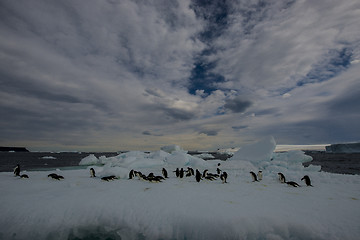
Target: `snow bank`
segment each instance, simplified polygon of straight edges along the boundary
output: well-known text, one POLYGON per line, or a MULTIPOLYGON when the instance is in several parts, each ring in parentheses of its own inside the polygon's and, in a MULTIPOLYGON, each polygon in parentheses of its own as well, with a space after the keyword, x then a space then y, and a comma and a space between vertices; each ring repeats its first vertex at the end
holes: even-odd
MULTIPOLYGON (((300 183, 303 187, 295 188, 280 183, 269 174, 265 175, 261 182, 252 182, 248 171, 239 170, 244 161, 228 162, 237 168, 228 170, 224 163, 220 167, 229 173, 228 184, 222 184, 220 180, 196 182, 193 177, 179 179, 168 169, 170 178, 160 183, 150 183, 135 179, 130 180, 126 177, 110 182, 101 181, 99 177, 91 178, 87 169, 76 170, 56 171, 66 179, 59 181, 53 180, 47 177, 50 172, 27 172, 29 179, 15 178, 11 172, 0 173, 0 187, 3 193, 0 199, 0 239, 153 239, 314 239, 357 239, 360 233, 359 223, 360 219, 360 194, 359 190, 360 176, 333 174, 313 171, 309 175, 315 187, 306 187, 300 180, 304 173, 296 173, 287 177, 300 183)), ((157 175, 162 169, 142 169, 147 173, 152 171, 157 175)), ((120 167, 109 167, 97 166, 118 171, 120 167)))
POLYGON ((254 144, 243 146, 230 161, 207 161, 190 155, 183 151, 159 151, 148 153, 133 151, 110 157, 90 155, 81 160, 81 165, 89 165, 87 169, 62 171, 57 169, 56 174, 64 176, 64 180, 58 181, 46 177, 52 172, 36 171, 27 171, 28 179, 21 179, 8 172, 0 173, 0 187, 2 194, 0 201, 0 239, 166 239, 295 239, 357 239, 360 233, 360 193, 359 188, 360 176, 335 174, 320 172, 318 167, 302 167, 303 162, 311 161, 311 157, 307 156, 302 151, 291 151, 283 153, 274 153, 275 142, 271 137, 254 144), (214 173, 217 167, 228 173, 227 184, 222 184, 220 180, 196 182, 194 177, 177 178, 173 172, 177 167, 188 167, 214 173), (129 169, 141 170, 145 174, 152 172, 159 176, 163 167, 168 170, 169 178, 160 183, 152 183, 136 179, 128 179, 129 169), (295 188, 279 182, 276 175, 279 171, 283 172, 288 180, 299 182, 301 187, 295 188), (249 171, 263 170, 263 180, 259 182, 252 182, 249 171), (314 187, 307 187, 300 179, 305 175, 310 176, 314 187), (114 175, 121 178, 110 182, 102 181, 100 177, 114 175), (95 168, 97 177, 90 179, 89 168, 95 168))

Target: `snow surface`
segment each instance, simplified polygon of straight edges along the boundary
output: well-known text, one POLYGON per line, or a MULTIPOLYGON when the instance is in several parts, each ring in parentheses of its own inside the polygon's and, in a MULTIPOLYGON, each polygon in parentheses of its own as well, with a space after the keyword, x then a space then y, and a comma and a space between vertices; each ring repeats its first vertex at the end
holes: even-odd
POLYGON ((173 151, 169 153, 161 150, 156 152, 146 153, 136 151, 124 153, 114 157, 102 157, 88 156, 80 162, 84 165, 89 165, 87 169, 59 171, 54 172, 64 176, 64 180, 58 181, 46 177, 51 172, 43 171, 26 172, 30 179, 21 179, 8 172, 0 173, 0 188, 2 192, 0 200, 0 239, 357 239, 360 233, 360 176, 336 174, 321 172, 318 166, 303 167, 301 163, 312 159, 300 151, 292 151, 284 153, 269 153, 275 143, 271 138, 242 148, 242 158, 239 151, 231 160, 225 162, 216 160, 207 161, 187 154, 183 151, 173 151), (228 173, 228 183, 224 184, 219 180, 211 181, 203 180, 198 183, 193 177, 176 178, 173 172, 177 167, 192 167, 214 173, 220 162, 220 168, 228 173), (137 179, 128 179, 129 169, 139 170, 145 174, 152 172, 159 176, 163 167, 167 169, 170 177, 161 183, 151 183, 137 179), (288 181, 297 181, 302 187, 295 188, 279 182, 277 175, 279 171, 283 172, 288 181), (263 180, 259 182, 252 182, 249 171, 257 172, 260 168, 263 172, 263 180), (314 187, 307 187, 300 179, 305 175, 310 176, 314 187), (117 175, 120 179, 108 182, 100 180, 101 176, 117 175), (89 168, 95 168, 97 178, 90 178, 89 168), (254 153, 245 148, 256 149, 254 153))

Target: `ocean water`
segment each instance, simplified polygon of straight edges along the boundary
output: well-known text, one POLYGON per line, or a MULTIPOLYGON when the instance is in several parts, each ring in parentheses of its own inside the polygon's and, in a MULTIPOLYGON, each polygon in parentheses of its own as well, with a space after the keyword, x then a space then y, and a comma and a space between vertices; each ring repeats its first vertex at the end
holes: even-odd
MULTIPOLYGON (((51 152, 0 152, 0 172, 11 172, 18 163, 21 167, 21 171, 27 170, 25 171, 43 170, 45 171, 59 169, 63 170, 70 169, 77 169, 86 168, 86 166, 79 166, 79 162, 85 157, 93 153, 97 157, 104 156, 109 157, 118 155, 120 153, 114 152, 61 152, 57 153, 51 152)), ((313 162, 304 163, 304 166, 308 166, 309 164, 320 165, 322 171, 327 172, 345 174, 355 174, 360 175, 360 153, 328 153, 321 151, 305 151, 307 155, 313 156, 313 162)), ((226 154, 210 153, 217 159, 225 160, 230 156, 226 154)), ((199 154, 198 152, 189 152, 189 154, 194 155, 199 154)))
POLYGON ((63 169, 68 169, 85 168, 82 166, 78 166, 81 159, 93 153, 96 157, 103 156, 109 157, 118 155, 118 152, 99 152, 95 153, 87 152, 61 152, 57 153, 51 152, 0 152, 0 172, 4 172, 13 171, 14 167, 20 163, 21 171, 44 170, 44 171, 48 170, 63 169))

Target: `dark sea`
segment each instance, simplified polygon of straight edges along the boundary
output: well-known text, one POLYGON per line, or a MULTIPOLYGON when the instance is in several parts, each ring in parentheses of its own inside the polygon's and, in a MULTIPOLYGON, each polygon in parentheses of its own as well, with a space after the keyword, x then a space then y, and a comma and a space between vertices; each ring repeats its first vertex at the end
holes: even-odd
MULTIPOLYGON (((57 169, 65 170, 86 168, 86 166, 79 166, 79 162, 85 157, 93 153, 97 157, 104 156, 109 157, 118 155, 120 152, 62 152, 58 153, 50 152, 0 152, 0 172, 12 172, 14 168, 19 163, 21 167, 21 171, 49 171, 57 169)), ((313 157, 313 161, 304 163, 304 167, 310 164, 321 166, 321 171, 334 173, 347 174, 355 174, 360 175, 360 153, 330 153, 322 151, 305 151, 306 154, 313 157)), ((208 152, 216 158, 214 159, 226 160, 230 155, 208 152)), ((189 154, 194 155, 199 154, 196 152, 189 152, 189 154)))

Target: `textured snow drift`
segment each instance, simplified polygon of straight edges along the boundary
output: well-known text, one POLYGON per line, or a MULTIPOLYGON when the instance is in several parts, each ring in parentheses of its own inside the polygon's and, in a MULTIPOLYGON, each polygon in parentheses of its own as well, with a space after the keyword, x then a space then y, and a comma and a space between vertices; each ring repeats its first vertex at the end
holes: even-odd
MULTIPOLYGON (((209 169, 209 172, 215 172, 218 161, 206 161, 191 156, 182 151, 174 151, 170 153, 159 151, 148 154, 140 152, 130 152, 109 158, 88 156, 81 164, 98 164, 81 170, 56 171, 66 179, 59 181, 46 177, 51 172, 27 172, 29 179, 15 178, 12 173, 0 173, 0 188, 2 192, 0 200, 0 239, 356 239, 360 233, 360 193, 359 188, 360 176, 335 174, 320 172, 317 167, 304 168, 301 163, 310 159, 300 151, 272 154, 271 159, 244 161, 238 156, 234 159, 221 163, 220 168, 229 174, 228 183, 222 185, 221 180, 196 182, 194 177, 176 178, 172 171, 179 167, 191 166, 200 170, 209 169), (130 169, 139 170, 146 174, 152 172, 159 176, 163 167, 167 168, 170 178, 160 183, 151 183, 136 179, 129 180, 127 176, 130 169), (277 171, 283 172, 289 181, 297 181, 302 187, 296 188, 280 183, 277 178, 277 171), (260 168, 263 172, 263 180, 259 182, 252 182, 249 171, 257 172, 260 168), (309 175, 315 187, 307 187, 300 179, 305 175, 309 175), (100 176, 118 175, 120 179, 109 182, 100 180, 100 176), (89 168, 94 167, 99 177, 90 178, 89 168)), ((267 156, 269 144, 266 148, 258 148, 267 156)), ((251 160, 251 153, 247 152, 246 159, 251 160)))

